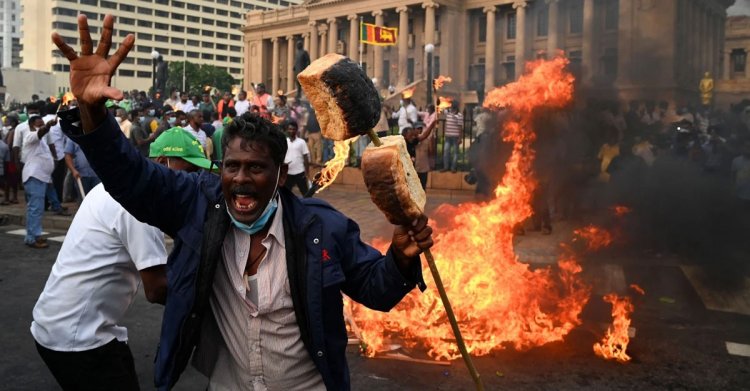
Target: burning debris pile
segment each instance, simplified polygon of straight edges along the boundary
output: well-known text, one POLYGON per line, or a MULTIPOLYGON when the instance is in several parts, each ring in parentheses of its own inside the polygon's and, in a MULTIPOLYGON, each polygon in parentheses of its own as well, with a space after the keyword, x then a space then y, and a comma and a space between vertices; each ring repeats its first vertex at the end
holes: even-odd
MULTIPOLYGON (((629 297, 621 297, 615 294, 609 294, 604 296, 603 300, 612 304, 612 311, 613 323, 608 329, 602 341, 594 344, 593 349, 595 354, 603 358, 617 361, 623 363, 631 360, 631 358, 626 352, 630 339, 629 332, 629 327, 631 322, 630 315, 634 309, 633 305, 629 297)), ((645 294, 642 288, 634 284, 630 286, 633 291, 641 295, 645 294)))
MULTIPOLYGON (((570 246, 564 246, 556 267, 534 269, 520 261, 513 248, 514 229, 531 215, 530 201, 537 184, 531 171, 535 153, 531 147, 536 137, 531 127, 534 114, 539 109, 563 109, 573 100, 573 76, 565 71, 567 60, 562 57, 549 61, 542 60, 528 64, 527 73, 516 82, 490 92, 484 106, 494 109, 510 109, 511 114, 503 129, 503 140, 513 144, 512 154, 505 164, 505 175, 495 190, 493 199, 485 203, 441 206, 435 214, 447 217, 449 222, 440 226, 432 222, 437 232, 433 249, 438 267, 445 278, 445 287, 451 299, 469 351, 474 356, 486 355, 492 351, 508 347, 523 350, 561 340, 581 322, 579 316, 590 295, 590 288, 581 277, 581 268, 570 246)), ((370 357, 389 350, 396 339, 408 348, 425 347, 429 356, 436 360, 449 360, 461 357, 436 290, 429 289, 423 293, 413 292, 387 314, 372 311, 350 301, 346 301, 346 310, 359 338, 363 341, 363 353, 370 357)), ((576 233, 577 240, 585 241, 587 250, 593 251, 609 244, 612 239, 608 232, 589 225, 576 233)), ((385 243, 377 240, 373 244, 383 250, 385 243)), ((429 286, 429 272, 425 270, 424 275, 429 286)))

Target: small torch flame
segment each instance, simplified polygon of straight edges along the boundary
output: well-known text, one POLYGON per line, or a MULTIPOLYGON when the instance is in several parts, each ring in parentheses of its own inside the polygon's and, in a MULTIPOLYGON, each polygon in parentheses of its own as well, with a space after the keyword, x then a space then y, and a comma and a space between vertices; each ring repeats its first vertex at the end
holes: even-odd
POLYGON ((440 75, 434 80, 434 89, 436 90, 440 90, 446 83, 450 83, 452 82, 452 78, 448 76, 440 75))
POLYGON ((436 108, 437 112, 439 113, 451 107, 452 105, 453 99, 448 97, 441 97, 439 98, 440 102, 436 108))
POLYGON ((350 142, 354 141, 358 138, 356 137, 342 141, 334 141, 333 152, 334 150, 334 157, 326 163, 320 174, 320 177, 317 182, 319 188, 316 193, 320 192, 334 182, 338 174, 342 171, 346 164, 346 161, 349 155, 350 146, 350 142))
POLYGON ((411 87, 411 88, 406 89, 402 92, 402 96, 404 99, 408 99, 412 97, 414 93, 416 88, 415 87, 411 87))
POLYGON ((62 104, 67 106, 70 102, 76 99, 72 92, 69 91, 64 94, 62 100, 62 104))

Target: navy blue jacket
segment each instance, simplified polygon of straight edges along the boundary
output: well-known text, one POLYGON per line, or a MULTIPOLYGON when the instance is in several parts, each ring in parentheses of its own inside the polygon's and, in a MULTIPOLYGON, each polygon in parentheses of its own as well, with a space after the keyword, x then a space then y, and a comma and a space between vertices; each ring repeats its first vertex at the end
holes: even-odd
MULTIPOLYGON (((139 220, 157 227, 174 239, 174 248, 168 259, 168 291, 159 344, 155 361, 155 383, 158 389, 172 388, 187 364, 200 336, 200 326, 204 316, 210 316, 209 297, 217 262, 221 262, 221 248, 230 224, 218 176, 208 173, 190 173, 173 171, 142 157, 125 138, 111 114, 95 131, 85 135, 79 127, 79 112, 75 109, 60 113, 62 127, 65 133, 80 145, 106 189, 123 207, 139 220)), ((347 341, 341 292, 372 309, 388 311, 418 284, 424 290, 419 260, 415 258, 408 276, 402 276, 389 250, 385 256, 361 241, 358 225, 323 201, 314 199, 300 200, 282 187, 279 192, 283 206, 283 218, 287 255, 287 266, 294 309, 303 342, 329 390, 349 390, 349 374, 345 354, 347 341)))

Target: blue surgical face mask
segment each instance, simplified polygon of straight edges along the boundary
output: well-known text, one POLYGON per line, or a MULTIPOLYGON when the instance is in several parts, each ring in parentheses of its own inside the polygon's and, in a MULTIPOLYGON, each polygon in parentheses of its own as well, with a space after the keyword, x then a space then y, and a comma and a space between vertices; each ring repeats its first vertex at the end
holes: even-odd
POLYGON ((242 223, 236 220, 227 207, 227 212, 229 215, 231 220, 236 227, 250 235, 254 234, 262 230, 266 225, 271 217, 277 209, 278 205, 277 197, 278 191, 277 189, 280 176, 280 165, 277 173, 277 177, 275 186, 275 190, 269 202, 266 206, 262 214, 252 223, 250 225, 242 223))
POLYGON ((155 110, 149 110, 148 113, 148 115, 153 117, 155 114, 155 110))
POLYGON ((139 119, 140 123, 141 122, 145 121, 145 116, 140 116, 139 119))
POLYGON ((170 125, 174 125, 176 122, 176 118, 174 117, 170 117, 169 119, 168 117, 168 122, 170 125))

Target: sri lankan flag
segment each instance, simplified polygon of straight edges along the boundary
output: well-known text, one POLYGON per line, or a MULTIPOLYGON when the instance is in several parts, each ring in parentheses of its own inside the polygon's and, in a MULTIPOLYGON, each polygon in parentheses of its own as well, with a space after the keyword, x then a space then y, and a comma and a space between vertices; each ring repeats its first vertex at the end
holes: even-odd
POLYGON ((389 46, 396 45, 398 34, 398 28, 381 27, 373 24, 361 23, 360 34, 360 41, 367 44, 382 46, 389 46))

